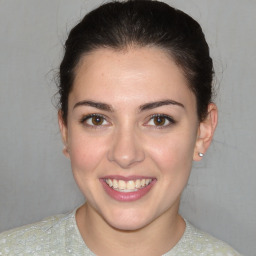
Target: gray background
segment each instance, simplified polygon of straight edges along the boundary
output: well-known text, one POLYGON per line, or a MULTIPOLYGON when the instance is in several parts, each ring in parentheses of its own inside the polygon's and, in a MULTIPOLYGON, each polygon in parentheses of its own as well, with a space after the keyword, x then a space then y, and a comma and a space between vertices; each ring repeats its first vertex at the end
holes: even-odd
MULTIPOLYGON (((47 216, 68 211, 84 201, 73 180, 69 162, 62 154, 62 145, 57 125, 57 118, 53 95, 56 91, 54 79, 62 54, 62 46, 69 30, 84 14, 99 4, 102 0, 95 1, 73 0, 0 0, 0 231, 39 220, 47 216)), ((256 170, 256 120, 255 116, 256 74, 256 0, 171 0, 167 2, 189 13, 200 22, 206 34, 214 60, 217 78, 218 95, 216 99, 219 109, 219 124, 213 144, 201 163, 195 163, 189 183, 184 193, 181 205, 181 213, 196 226, 226 241, 242 253, 249 256, 256 255, 256 170)))

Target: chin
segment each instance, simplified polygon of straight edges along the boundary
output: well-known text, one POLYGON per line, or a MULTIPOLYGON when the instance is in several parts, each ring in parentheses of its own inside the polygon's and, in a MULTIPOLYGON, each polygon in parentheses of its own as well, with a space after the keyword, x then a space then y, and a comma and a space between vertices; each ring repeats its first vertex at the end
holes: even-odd
POLYGON ((149 223, 144 223, 140 221, 141 222, 136 222, 132 221, 128 223, 129 222, 124 223, 124 222, 121 223, 113 221, 113 223, 108 222, 109 225, 113 228, 117 230, 124 231, 134 231, 139 230, 145 227, 149 223))
POLYGON ((147 218, 145 214, 132 211, 133 212, 126 213, 128 212, 124 212, 116 214, 112 214, 104 219, 112 228, 122 231, 135 231, 145 227, 146 226, 153 221, 153 215, 150 219, 149 215, 147 218))

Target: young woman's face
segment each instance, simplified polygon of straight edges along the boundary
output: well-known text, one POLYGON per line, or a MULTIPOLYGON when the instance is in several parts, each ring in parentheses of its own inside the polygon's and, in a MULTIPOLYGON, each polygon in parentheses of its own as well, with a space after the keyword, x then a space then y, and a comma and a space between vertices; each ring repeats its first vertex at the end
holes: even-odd
POLYGON ((67 145, 73 172, 76 182, 87 199, 87 206, 91 213, 100 216, 110 225, 118 229, 133 230, 143 227, 167 213, 177 215, 180 196, 187 182, 190 173, 198 130, 198 120, 196 112, 196 100, 194 94, 188 89, 187 82, 182 72, 172 59, 159 48, 133 48, 126 51, 116 51, 109 49, 99 49, 84 57, 78 66, 73 88, 69 96, 67 126, 62 127, 62 134, 67 145))

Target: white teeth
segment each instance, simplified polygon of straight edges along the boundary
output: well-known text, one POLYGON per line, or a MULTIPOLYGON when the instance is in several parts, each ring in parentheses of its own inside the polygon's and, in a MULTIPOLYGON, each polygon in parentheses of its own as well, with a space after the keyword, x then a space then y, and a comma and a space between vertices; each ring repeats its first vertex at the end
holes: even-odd
POLYGON ((114 189, 118 191, 125 192, 133 192, 150 184, 152 180, 153 179, 141 179, 125 181, 123 180, 110 179, 106 179, 105 181, 108 186, 113 188, 114 189))
POLYGON ((126 182, 122 180, 119 180, 118 185, 119 185, 118 188, 122 190, 126 189, 126 182))
POLYGON ((111 187, 113 187, 113 183, 111 179, 107 179, 105 182, 111 187))
POLYGON ((135 187, 138 188, 140 188, 141 184, 140 180, 138 178, 135 183, 135 187))
POLYGON ((118 184, 117 180, 114 179, 113 182, 113 188, 118 188, 118 184))
POLYGON ((128 181, 126 185, 127 189, 129 189, 132 190, 130 189, 134 190, 135 188, 135 184, 133 180, 129 181, 128 181))

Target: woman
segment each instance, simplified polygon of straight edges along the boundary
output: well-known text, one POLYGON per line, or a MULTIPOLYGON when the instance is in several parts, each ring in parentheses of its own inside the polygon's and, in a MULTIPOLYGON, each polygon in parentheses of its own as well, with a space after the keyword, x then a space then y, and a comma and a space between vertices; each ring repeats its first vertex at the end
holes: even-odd
POLYGON ((54 216, 44 221, 3 233, 0 237, 0 255, 236 255, 240 255, 224 243, 198 230, 180 216, 178 212, 181 193, 186 185, 190 174, 192 161, 200 161, 210 145, 217 122, 217 107, 211 102, 213 69, 208 47, 199 24, 186 14, 163 3, 155 1, 129 1, 108 3, 87 14, 81 22, 73 28, 66 42, 64 58, 60 66, 60 77, 59 92, 60 96, 59 123, 64 145, 64 154, 70 159, 74 178, 87 200, 85 204, 67 215, 54 216))

